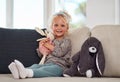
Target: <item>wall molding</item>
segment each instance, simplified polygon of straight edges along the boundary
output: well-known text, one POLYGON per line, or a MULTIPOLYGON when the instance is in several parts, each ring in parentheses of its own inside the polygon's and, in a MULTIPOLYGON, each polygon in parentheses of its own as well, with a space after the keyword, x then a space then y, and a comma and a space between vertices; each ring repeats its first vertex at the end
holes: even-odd
POLYGON ((6 0, 6 27, 13 27, 13 3, 14 5, 13 1, 14 0, 6 0))
POLYGON ((54 13, 55 9, 55 0, 44 0, 44 27, 47 27, 48 25, 48 21, 51 15, 54 13))
POLYGON ((120 0, 115 0, 115 24, 120 24, 120 0))

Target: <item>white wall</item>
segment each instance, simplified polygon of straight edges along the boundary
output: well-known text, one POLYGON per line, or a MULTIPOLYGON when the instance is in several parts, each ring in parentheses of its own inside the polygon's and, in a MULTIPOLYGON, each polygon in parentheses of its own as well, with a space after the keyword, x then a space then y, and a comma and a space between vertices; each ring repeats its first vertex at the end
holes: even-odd
POLYGON ((115 17, 116 19, 115 14, 115 1, 117 0, 87 0, 87 6, 86 10, 87 14, 87 22, 86 23, 88 27, 92 28, 96 25, 105 24, 115 24, 115 17))

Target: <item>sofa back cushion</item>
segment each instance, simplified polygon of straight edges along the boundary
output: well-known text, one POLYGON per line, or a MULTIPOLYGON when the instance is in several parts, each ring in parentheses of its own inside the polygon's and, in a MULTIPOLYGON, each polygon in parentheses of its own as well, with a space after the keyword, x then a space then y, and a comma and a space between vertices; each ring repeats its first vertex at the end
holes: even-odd
POLYGON ((38 45, 37 41, 36 41, 37 39, 43 37, 39 35, 41 34, 38 34, 35 30, 25 29, 10 29, 0 28, 0 73, 10 73, 9 68, 8 70, 8 65, 13 61, 15 60, 13 59, 17 59, 21 61, 26 67, 31 65, 35 63, 39 63, 40 59, 37 54, 36 51, 36 49, 38 45))
POLYGON ((90 36, 93 36, 99 39, 101 42, 102 43, 105 56, 105 63, 106 61, 105 65, 104 76, 120 76, 120 67, 119 69, 120 63, 120 37, 119 39, 120 35, 120 25, 101 25, 94 27, 91 32, 93 34, 90 36))
POLYGON ((68 37, 71 39, 72 47, 71 57, 77 53, 77 52, 81 50, 81 47, 84 42, 90 35, 90 31, 88 27, 82 27, 80 28, 76 28, 70 29, 68 37))

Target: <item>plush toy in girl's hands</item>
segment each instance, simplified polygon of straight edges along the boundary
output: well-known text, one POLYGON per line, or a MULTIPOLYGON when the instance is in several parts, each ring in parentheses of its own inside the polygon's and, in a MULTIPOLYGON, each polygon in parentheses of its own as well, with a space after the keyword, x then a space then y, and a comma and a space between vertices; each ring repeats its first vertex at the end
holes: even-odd
POLYGON ((50 32, 49 32, 46 30, 44 31, 40 29, 37 27, 34 29, 40 34, 43 36, 45 36, 45 38, 41 38, 36 40, 38 41, 42 41, 40 40, 46 39, 47 40, 44 45, 38 47, 40 48, 37 49, 38 51, 43 53, 43 56, 40 62, 40 64, 44 64, 45 59, 47 55, 47 54, 51 53, 49 52, 53 50, 53 46, 52 42, 54 38, 54 35, 50 32))
MULTIPOLYGON (((52 41, 54 39, 54 35, 50 32, 49 32, 46 30, 44 31, 37 27, 35 27, 35 29, 40 35, 45 36, 45 37, 50 39, 52 41)), ((41 38, 36 40, 39 41, 45 38, 41 38)))
POLYGON ((70 68, 64 71, 63 76, 68 76, 66 77, 71 76, 80 76, 93 77, 97 77, 102 76, 104 71, 105 65, 105 61, 104 54, 101 42, 97 39, 95 37, 91 37, 87 39, 82 46, 80 51, 72 57, 73 63, 70 68))

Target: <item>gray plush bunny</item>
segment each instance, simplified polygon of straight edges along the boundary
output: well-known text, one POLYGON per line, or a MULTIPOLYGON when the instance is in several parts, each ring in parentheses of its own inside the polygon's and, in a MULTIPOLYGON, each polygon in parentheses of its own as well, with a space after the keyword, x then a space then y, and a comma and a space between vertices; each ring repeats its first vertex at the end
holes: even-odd
POLYGON ((83 44, 80 51, 72 57, 73 63, 70 68, 64 71, 63 76, 79 76, 94 77, 98 77, 102 76, 104 71, 105 65, 105 61, 104 54, 101 42, 97 39, 95 37, 91 37, 87 39, 83 44))

